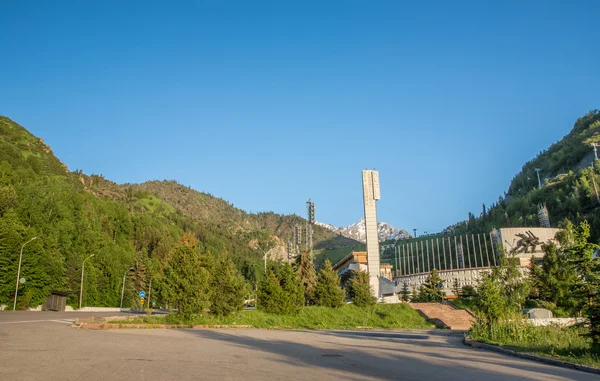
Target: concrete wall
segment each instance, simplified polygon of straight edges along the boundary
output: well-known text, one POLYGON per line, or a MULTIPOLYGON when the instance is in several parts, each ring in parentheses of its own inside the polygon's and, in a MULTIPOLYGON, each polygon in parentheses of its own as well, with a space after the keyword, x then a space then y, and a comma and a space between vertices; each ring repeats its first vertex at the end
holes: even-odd
MULTIPOLYGON (((478 269, 465 269, 440 271, 438 272, 444 283, 443 291, 447 295, 454 295, 452 288, 455 279, 457 279, 461 288, 464 286, 469 285, 476 287, 479 280, 484 273, 491 271, 491 268, 480 268, 478 269)), ((429 275, 429 273, 418 274, 398 277, 394 278, 398 285, 397 289, 399 293, 404 282, 408 282, 409 287, 412 291, 413 287, 417 289, 423 284, 429 275)))
MULTIPOLYGON (((515 228, 504 228, 498 229, 492 232, 495 244, 497 245, 501 244, 506 251, 510 252, 512 248, 517 247, 518 243, 521 239, 517 234, 526 234, 526 232, 531 232, 534 236, 538 238, 541 243, 547 243, 554 240, 556 233, 561 229, 556 228, 526 227, 517 227, 515 228)), ((521 260, 521 266, 527 266, 532 255, 537 259, 541 259, 544 255, 541 244, 532 251, 531 249, 526 252, 517 254, 517 255, 521 260)))
POLYGON ((579 323, 583 323, 588 320, 584 318, 546 318, 544 319, 524 319, 524 321, 530 324, 537 326, 550 326, 554 325, 564 327, 571 326, 579 323))

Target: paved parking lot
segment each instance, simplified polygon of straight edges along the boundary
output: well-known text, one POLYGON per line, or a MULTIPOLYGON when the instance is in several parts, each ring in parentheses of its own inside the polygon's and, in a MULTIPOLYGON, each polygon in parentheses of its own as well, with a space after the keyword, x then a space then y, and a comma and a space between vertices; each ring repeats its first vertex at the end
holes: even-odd
POLYGON ((47 319, 43 312, 36 318, 19 314, 20 322, 4 315, 11 312, 0 313, 0 335, 0 380, 124 380, 391 380, 475 380, 480 381, 509 380, 598 380, 598 376, 577 371, 560 368, 464 346, 460 338, 419 333, 322 331, 286 331, 249 329, 223 330, 115 330, 93 331, 71 328, 66 317, 59 313, 55 319, 47 319))

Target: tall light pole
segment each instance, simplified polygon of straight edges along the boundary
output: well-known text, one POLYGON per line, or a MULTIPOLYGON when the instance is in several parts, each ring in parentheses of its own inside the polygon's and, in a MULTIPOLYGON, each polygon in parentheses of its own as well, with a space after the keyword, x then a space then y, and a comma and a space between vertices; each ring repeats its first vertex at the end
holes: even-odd
POLYGON ((83 286, 84 274, 85 262, 89 259, 95 256, 95 254, 93 254, 88 257, 84 259, 82 266, 81 284, 80 289, 79 308, 80 311, 82 307, 82 302, 83 286))
POLYGON ((133 268, 131 268, 125 272, 123 276, 122 290, 120 306, 120 309, 122 309, 124 294, 124 289, 126 276, 129 272, 133 270, 133 268))
POLYGON ((13 310, 16 310, 16 305, 18 292, 20 273, 21 265, 24 246, 29 243, 36 239, 37 239, 37 237, 33 237, 33 238, 23 244, 20 253, 20 255, 18 267, 18 271, 16 281, 16 288, 15 292, 13 310))
POLYGON ((256 247, 259 249, 262 253, 263 251, 264 261, 264 271, 266 275, 267 265, 267 252, 266 252, 259 246, 256 247))

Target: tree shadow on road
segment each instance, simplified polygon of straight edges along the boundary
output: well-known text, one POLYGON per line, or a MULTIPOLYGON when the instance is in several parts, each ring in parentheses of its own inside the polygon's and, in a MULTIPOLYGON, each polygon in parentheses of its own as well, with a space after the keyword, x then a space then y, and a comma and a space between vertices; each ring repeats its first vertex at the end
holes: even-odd
MULTIPOLYGON (((590 380, 595 379, 593 375, 534 362, 462 346, 462 344, 442 342, 433 342, 422 339, 415 339, 415 335, 408 335, 397 351, 389 347, 390 341, 380 335, 371 336, 373 346, 359 346, 341 342, 320 341, 328 347, 333 344, 338 348, 330 349, 319 347, 319 338, 326 339, 336 335, 331 332, 313 331, 306 334, 315 336, 309 344, 294 341, 292 335, 291 340, 253 337, 242 331, 198 330, 184 330, 189 334, 208 340, 216 340, 240 347, 277 355, 278 361, 297 366, 318 368, 346 373, 346 377, 351 378, 361 376, 384 380, 455 380, 483 380, 487 381, 502 380, 590 380), (384 348, 377 346, 379 341, 389 344, 384 348), (432 351, 433 347, 438 347, 439 351, 432 351), (439 377, 431 378, 432 374, 439 377)), ((349 332, 345 337, 367 338, 367 336, 349 332)), ((402 339, 401 334, 395 334, 395 339, 402 339)), ((281 331, 284 339, 289 332, 281 331)))

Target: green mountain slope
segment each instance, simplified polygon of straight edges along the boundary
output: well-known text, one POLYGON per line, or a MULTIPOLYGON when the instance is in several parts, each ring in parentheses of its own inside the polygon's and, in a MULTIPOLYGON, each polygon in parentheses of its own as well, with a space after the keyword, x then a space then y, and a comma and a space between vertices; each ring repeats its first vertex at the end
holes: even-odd
MULTIPOLYGON (((270 212, 251 214, 236 208, 229 202, 206 193, 202 193, 173 181, 150 181, 139 185, 131 185, 134 189, 148 191, 163 200, 183 214, 200 222, 210 222, 233 231, 252 231, 263 230, 278 238, 283 242, 293 241, 295 225, 298 225, 304 229, 307 220, 295 215, 282 215, 270 212)), ((358 242, 341 236, 324 228, 314 225, 313 230, 313 242, 316 249, 353 245, 358 242)))
POLYGON ((600 188, 600 163, 596 163, 595 168, 590 167, 594 157, 590 142, 600 140, 600 111, 594 110, 577 120, 569 134, 546 150, 524 165, 521 171, 514 178, 505 197, 501 197, 489 209, 484 206, 481 214, 477 217, 469 212, 469 220, 457 224, 448 229, 455 233, 476 232, 488 232, 494 228, 517 226, 539 226, 537 210, 538 204, 545 204, 548 209, 552 226, 558 226, 565 218, 574 221, 588 220, 592 227, 592 240, 600 241, 600 203, 596 195, 600 188), (536 168, 540 170, 540 177, 544 185, 539 190, 536 168))
MULTIPOLYGON (((84 304, 100 306, 119 306, 123 275, 127 272, 125 306, 135 304, 137 291, 148 288, 148 284, 160 271, 170 250, 185 231, 199 238, 199 253, 230 253, 244 276, 253 281, 262 276, 262 255, 250 246, 250 240, 280 234, 287 240, 292 225, 303 220, 295 216, 281 216, 271 213, 256 215, 246 214, 222 200, 190 190, 173 182, 166 182, 167 186, 180 191, 184 188, 190 192, 189 198, 176 199, 156 191, 149 186, 120 186, 97 175, 88 176, 78 171, 70 172, 53 154, 48 146, 21 126, 5 117, 0 117, 0 304, 12 305, 20 249, 23 243, 34 236, 40 237, 25 247, 21 275, 27 282, 19 287, 18 305, 22 308, 39 305, 52 289, 71 291, 68 302, 77 305, 82 261, 92 254, 96 255, 85 265, 84 304), (201 203, 192 207, 187 205, 197 200, 201 203)), ((320 244, 339 244, 337 237, 317 231, 315 235, 320 244)), ((160 288, 155 284, 154 296, 160 300, 160 288)))

